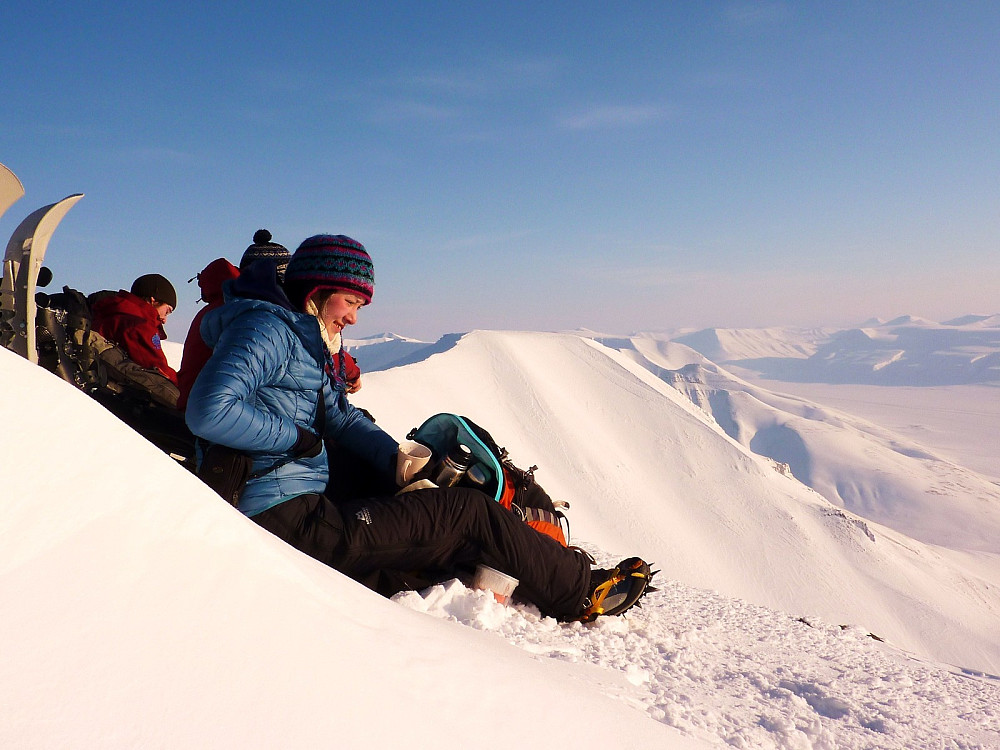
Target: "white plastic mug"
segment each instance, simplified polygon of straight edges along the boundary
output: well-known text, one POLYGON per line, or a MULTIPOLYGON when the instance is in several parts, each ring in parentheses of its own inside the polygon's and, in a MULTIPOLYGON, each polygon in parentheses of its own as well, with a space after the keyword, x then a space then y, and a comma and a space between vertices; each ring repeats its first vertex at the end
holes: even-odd
POLYGON ((473 588, 491 591, 498 602, 507 605, 509 601, 520 580, 485 565, 477 565, 475 576, 473 580, 473 588))
POLYGON ((429 461, 432 454, 431 449, 420 443, 413 441, 405 441, 399 445, 396 470, 396 478, 397 486, 403 487, 410 483, 414 475, 420 471, 429 461))

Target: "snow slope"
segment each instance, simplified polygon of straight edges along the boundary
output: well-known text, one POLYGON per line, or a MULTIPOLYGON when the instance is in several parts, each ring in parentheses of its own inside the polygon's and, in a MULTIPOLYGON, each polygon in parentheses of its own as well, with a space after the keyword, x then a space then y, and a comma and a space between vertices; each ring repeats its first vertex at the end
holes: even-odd
POLYGON ((859 417, 923 446, 931 452, 977 473, 1000 487, 1000 461, 997 456, 997 426, 1000 422, 1000 390, 996 385, 980 384, 924 387, 918 386, 889 387, 874 385, 807 383, 768 380, 756 377, 746 371, 739 371, 739 376, 772 392, 793 395, 824 406, 859 417))
POLYGON ((939 457, 923 446, 872 423, 794 396, 777 394, 744 381, 680 344, 643 338, 615 342, 618 348, 701 407, 728 435, 753 452, 787 465, 790 473, 835 504, 928 543, 964 550, 1000 553, 1000 487, 978 473, 939 457))
POLYGON ((4 748, 109 747, 507 747, 510 743, 646 745, 651 742, 681 747, 697 746, 612 697, 629 684, 624 675, 607 674, 610 690, 601 691, 494 637, 424 617, 383 599, 281 543, 222 502, 200 482, 81 393, 0 348, 4 387, 0 397, 3 425, 19 424, 2 435, 5 485, 0 530, 0 744, 4 748), (572 723, 539 720, 520 725, 501 718, 527 684, 540 702, 571 705, 572 723), (76 446, 54 458, 33 448, 55 441, 76 446))
POLYGON ((367 374, 357 400, 397 437, 435 411, 460 411, 486 426, 522 464, 538 463, 538 478, 554 496, 570 501, 575 538, 605 562, 637 552, 658 563, 661 587, 636 613, 586 626, 557 624, 524 605, 506 608, 455 583, 386 601, 281 544, 222 503, 201 484, 73 388, 1 350, 0 447, 6 478, 0 529, 0 746, 475 747, 603 745, 613 747, 940 747, 943 739, 965 747, 994 747, 1000 724, 1000 647, 997 555, 933 547, 840 509, 734 440, 688 398, 627 355, 575 335, 474 332, 418 363, 367 374), (42 444, 74 445, 54 458, 36 449, 42 444))

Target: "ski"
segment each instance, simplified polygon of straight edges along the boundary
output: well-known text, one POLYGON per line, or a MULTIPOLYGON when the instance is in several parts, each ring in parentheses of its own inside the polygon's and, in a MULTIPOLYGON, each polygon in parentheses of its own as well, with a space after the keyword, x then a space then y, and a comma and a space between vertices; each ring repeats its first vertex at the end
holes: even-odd
POLYGON ((56 228, 69 210, 82 198, 84 194, 73 194, 55 203, 42 207, 26 217, 15 230, 7 246, 3 264, 3 279, 0 288, 0 343, 34 363, 38 360, 35 337, 35 294, 38 277, 49 241, 56 228))

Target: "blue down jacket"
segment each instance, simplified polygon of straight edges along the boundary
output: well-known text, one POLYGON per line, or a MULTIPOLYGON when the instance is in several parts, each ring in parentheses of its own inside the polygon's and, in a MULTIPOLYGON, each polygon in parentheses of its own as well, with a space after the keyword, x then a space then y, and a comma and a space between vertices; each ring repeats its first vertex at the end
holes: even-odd
MULTIPOLYGON (((205 315, 200 334, 214 351, 192 387, 186 411, 186 422, 193 433, 205 440, 239 449, 253 456, 253 471, 263 470, 288 457, 297 439, 297 425, 316 432, 318 397, 321 389, 326 404, 325 435, 366 461, 391 473, 398 443, 348 402, 342 390, 335 390, 323 370, 324 352, 318 322, 314 317, 293 311, 280 292, 267 297, 276 301, 230 296, 245 278, 226 283, 227 303, 205 315)), ((239 503, 239 509, 250 517, 301 494, 324 492, 328 478, 326 449, 316 457, 295 459, 258 478, 249 481, 239 503)))

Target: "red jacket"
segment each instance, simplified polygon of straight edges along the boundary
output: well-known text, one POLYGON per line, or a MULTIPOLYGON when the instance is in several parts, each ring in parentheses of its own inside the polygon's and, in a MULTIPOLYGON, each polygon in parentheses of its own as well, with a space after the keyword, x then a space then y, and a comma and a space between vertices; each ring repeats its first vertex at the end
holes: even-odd
MULTIPOLYGON (((355 360, 346 350, 342 350, 345 366, 345 378, 348 386, 354 386, 360 380, 361 374, 360 369, 355 360)), ((339 353, 333 355, 334 367, 339 370, 339 353)))
POLYGON ((148 302, 128 291, 122 290, 116 294, 105 297, 95 302, 92 311, 92 328, 107 339, 122 347, 130 359, 142 367, 157 370, 176 384, 178 375, 169 365, 161 347, 161 339, 167 338, 155 308, 148 302))
POLYGON ((184 343, 181 368, 178 373, 178 384, 180 392, 177 409, 185 410, 189 394, 197 376, 212 354, 212 349, 206 345, 200 334, 200 326, 203 318, 210 311, 224 303, 222 288, 224 282, 239 276, 239 270, 225 258, 218 258, 207 265, 197 278, 202 292, 202 299, 209 304, 199 311, 193 320, 184 343))

